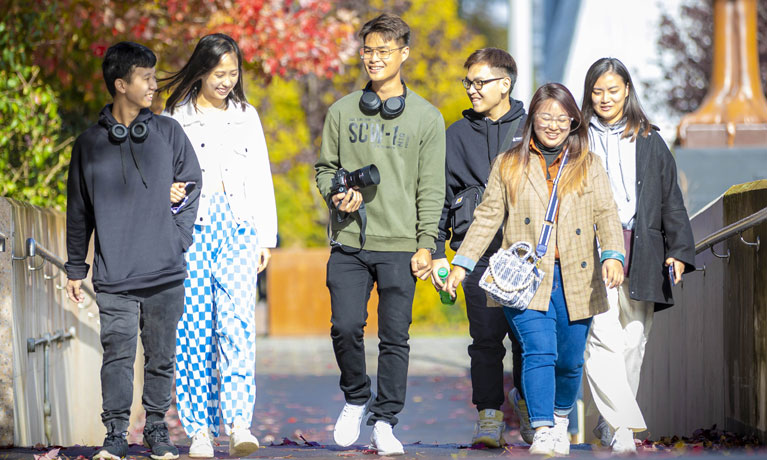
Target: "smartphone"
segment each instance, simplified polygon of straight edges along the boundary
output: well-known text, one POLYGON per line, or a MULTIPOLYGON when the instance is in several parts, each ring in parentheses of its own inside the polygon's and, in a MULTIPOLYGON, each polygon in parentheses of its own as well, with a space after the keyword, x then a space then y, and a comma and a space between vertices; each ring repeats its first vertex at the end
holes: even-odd
POLYGON ((673 286, 676 284, 675 281, 674 265, 673 263, 668 266, 668 275, 671 286, 673 286))
POLYGON ((185 194, 184 198, 182 199, 180 203, 176 204, 171 204, 171 210, 173 214, 178 213, 181 208, 185 205, 191 193, 196 187, 196 182, 190 181, 191 182, 186 182, 184 186, 185 194))

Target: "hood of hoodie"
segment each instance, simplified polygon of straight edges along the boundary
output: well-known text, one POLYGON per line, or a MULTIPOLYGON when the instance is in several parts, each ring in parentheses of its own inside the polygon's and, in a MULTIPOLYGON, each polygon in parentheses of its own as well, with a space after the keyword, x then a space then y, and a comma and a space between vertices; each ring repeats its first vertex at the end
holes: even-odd
POLYGON ((616 135, 621 135, 624 131, 626 123, 625 119, 615 124, 611 125, 604 124, 598 116, 592 116, 589 123, 590 127, 594 130, 596 134, 603 136, 607 134, 616 135))
MULTIPOLYGON (((523 103, 510 97, 510 107, 509 111, 497 120, 493 120, 477 112, 472 109, 468 109, 462 112, 464 118, 474 132, 484 138, 485 142, 486 155, 492 161, 499 152, 497 152, 504 140, 506 129, 501 129, 501 125, 510 124, 516 119, 525 115, 525 111, 523 103)), ((513 139, 512 145, 516 143, 517 139, 513 139)), ((521 123, 518 129, 518 133, 522 128, 521 123)))
MULTIPOLYGON (((98 116, 98 123, 108 129, 115 124, 119 123, 112 113, 113 104, 110 103, 103 107, 98 116)), ((153 113, 147 108, 141 109, 141 110, 129 127, 138 122, 145 122, 153 117, 153 113)))
POLYGON ((486 132, 488 124, 497 124, 508 123, 525 114, 524 104, 520 101, 514 99, 510 97, 509 100, 511 105, 510 110, 496 121, 491 120, 485 116, 477 112, 473 109, 467 109, 462 112, 463 117, 468 120, 473 129, 479 132, 486 132))
POLYGON ((526 116, 524 105, 521 101, 510 98, 510 109, 496 121, 492 120, 469 108, 462 112, 464 118, 452 124, 447 131, 447 151, 446 160, 448 168, 453 167, 452 171, 459 185, 468 186, 476 183, 484 185, 489 173, 491 163, 499 153, 500 148, 511 125, 515 120, 521 119, 516 133, 512 133, 512 146, 519 141, 518 135, 523 129, 526 116))
POLYGON ((617 137, 616 142, 620 143, 620 138, 625 130, 626 122, 625 120, 615 124, 611 125, 604 124, 598 116, 592 116, 589 125, 591 135, 589 136, 590 144, 590 150, 604 158, 606 158, 609 149, 608 146, 608 137, 617 137))
MULTIPOLYGON (((123 181, 127 184, 126 165, 132 163, 141 178, 144 188, 148 186, 146 179, 141 167, 141 156, 143 152, 143 147, 134 148, 134 146, 143 144, 143 141, 134 142, 130 134, 126 140, 118 144, 122 168, 123 181), (129 154, 130 160, 125 159, 129 154)), ((99 112, 98 124, 106 129, 108 134, 113 125, 120 124, 115 118, 112 112, 113 104, 108 104, 99 112)), ((139 123, 143 122, 148 124, 149 120, 153 117, 153 113, 149 109, 145 108, 140 110, 138 114, 128 127, 130 132, 130 128, 139 123)))

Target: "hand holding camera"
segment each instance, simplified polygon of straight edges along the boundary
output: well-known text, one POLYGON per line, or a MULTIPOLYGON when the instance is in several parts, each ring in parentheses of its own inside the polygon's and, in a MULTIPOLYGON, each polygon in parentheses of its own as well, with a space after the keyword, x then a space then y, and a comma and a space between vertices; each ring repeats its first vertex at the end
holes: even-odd
POLYGON ((351 190, 333 195, 332 200, 334 205, 339 211, 347 213, 357 212, 363 202, 362 193, 351 188, 351 190))
POLYGON ((333 204, 339 211, 349 213, 358 211, 363 202, 362 194, 359 189, 380 183, 380 175, 378 170, 374 163, 354 171, 349 172, 342 168, 337 171, 332 179, 331 190, 333 204))

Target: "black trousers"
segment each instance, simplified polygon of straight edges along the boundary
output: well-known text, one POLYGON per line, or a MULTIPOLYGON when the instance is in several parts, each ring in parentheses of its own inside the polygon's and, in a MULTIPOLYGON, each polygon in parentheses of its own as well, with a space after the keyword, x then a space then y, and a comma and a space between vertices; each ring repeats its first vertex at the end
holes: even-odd
POLYGON ((504 314, 502 307, 487 307, 486 293, 479 285, 479 281, 488 265, 490 256, 495 251, 488 251, 478 262, 473 270, 462 283, 466 301, 470 335, 473 341, 469 348, 472 388, 472 401, 480 412, 485 409, 500 409, 505 399, 503 380, 503 361, 506 351, 504 340, 507 335, 510 339, 512 347, 513 373, 514 386, 521 392, 522 350, 504 314))
POLYGON ((183 281, 160 286, 117 293, 98 293, 96 298, 99 309, 101 328, 100 337, 103 350, 103 360, 101 370, 101 379, 103 404, 102 421, 109 431, 123 432, 128 430, 133 391, 133 374, 139 327, 144 353, 144 384, 142 401, 146 414, 147 422, 162 421, 170 405, 172 388, 174 381, 175 355, 175 331, 184 308, 184 290, 183 281))
POLYGON ((412 319, 412 308, 416 279, 412 274, 410 264, 413 253, 405 252, 351 251, 343 247, 333 247, 327 266, 327 285, 331 298, 331 335, 336 359, 341 372, 340 387, 348 404, 363 405, 371 395, 371 381, 366 372, 365 352, 363 339, 367 316, 367 303, 375 281, 379 295, 378 314, 378 326, 379 348, 377 381, 378 395, 370 407, 371 415, 367 424, 372 425, 379 419, 394 425, 398 422, 396 416, 403 409, 405 400, 409 357, 409 329, 412 319))

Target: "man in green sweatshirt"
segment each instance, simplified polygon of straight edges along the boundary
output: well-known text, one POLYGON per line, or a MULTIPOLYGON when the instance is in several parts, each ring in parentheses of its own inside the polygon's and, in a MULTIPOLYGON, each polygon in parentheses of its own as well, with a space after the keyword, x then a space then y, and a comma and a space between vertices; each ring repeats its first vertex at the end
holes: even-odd
POLYGON ((327 267, 327 284, 331 297, 331 335, 336 357, 341 373, 340 384, 346 403, 335 425, 334 440, 340 446, 349 446, 359 439, 361 420, 369 411, 368 425, 374 425, 371 443, 380 455, 404 454, 403 446, 391 432, 404 405, 409 353, 409 332, 416 278, 428 280, 445 192, 445 122, 437 109, 405 86, 401 78, 401 67, 409 55, 410 28, 398 16, 382 14, 364 25, 360 33, 363 43, 360 55, 370 80, 366 87, 341 98, 330 107, 325 121, 320 157, 315 166, 317 184, 331 211, 330 223, 331 253, 327 267), (371 393, 371 379, 367 376, 363 341, 367 302, 374 282, 378 287, 379 300, 378 311, 379 346, 377 396, 371 393), (353 188, 338 192, 336 176, 339 169, 354 171, 374 163, 380 175, 380 183, 359 189, 353 188))

